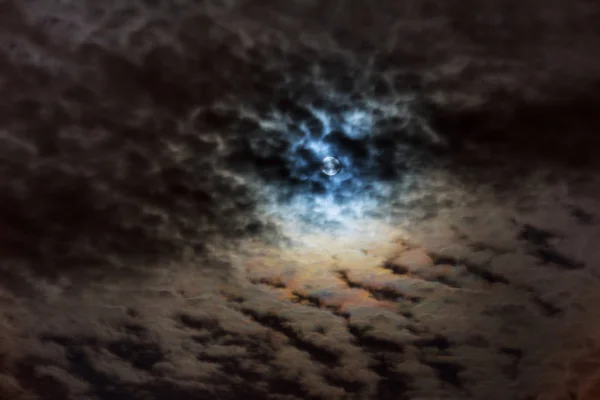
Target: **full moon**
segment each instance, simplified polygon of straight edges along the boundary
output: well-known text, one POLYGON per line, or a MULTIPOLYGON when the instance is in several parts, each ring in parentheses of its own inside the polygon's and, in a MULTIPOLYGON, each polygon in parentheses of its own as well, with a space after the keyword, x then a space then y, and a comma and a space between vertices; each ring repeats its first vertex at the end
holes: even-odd
POLYGON ((341 169, 341 164, 336 158, 329 156, 323 159, 321 167, 321 171, 325 174, 329 176, 333 176, 337 174, 341 169))

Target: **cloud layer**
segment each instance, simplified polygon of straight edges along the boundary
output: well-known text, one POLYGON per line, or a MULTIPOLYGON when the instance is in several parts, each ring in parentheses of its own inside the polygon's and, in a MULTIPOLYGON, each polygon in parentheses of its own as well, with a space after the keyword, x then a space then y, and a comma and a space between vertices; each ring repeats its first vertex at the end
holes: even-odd
POLYGON ((147 1, 73 2, 45 0, 0 3, 0 399, 163 399, 471 399, 594 398, 597 388, 597 329, 591 317, 596 311, 598 213, 594 130, 598 126, 596 93, 600 64, 590 53, 598 47, 597 7, 585 1, 488 1, 449 6, 437 2, 301 1, 151 2, 147 1), (344 169, 331 178, 318 169, 325 156, 338 157, 344 169))

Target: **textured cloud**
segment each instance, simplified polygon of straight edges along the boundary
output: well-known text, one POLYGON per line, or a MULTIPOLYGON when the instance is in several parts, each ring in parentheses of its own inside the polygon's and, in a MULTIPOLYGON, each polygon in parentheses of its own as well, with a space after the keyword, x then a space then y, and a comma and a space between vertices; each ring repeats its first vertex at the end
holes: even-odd
POLYGON ((490 1, 445 5, 435 2, 304 1, 108 2, 0 1, 0 398, 53 400, 178 399, 594 399, 599 388, 596 314, 598 203, 594 130, 598 128, 596 88, 599 77, 597 7, 586 1, 490 1), (325 155, 340 159, 341 173, 330 178, 318 170, 325 155))

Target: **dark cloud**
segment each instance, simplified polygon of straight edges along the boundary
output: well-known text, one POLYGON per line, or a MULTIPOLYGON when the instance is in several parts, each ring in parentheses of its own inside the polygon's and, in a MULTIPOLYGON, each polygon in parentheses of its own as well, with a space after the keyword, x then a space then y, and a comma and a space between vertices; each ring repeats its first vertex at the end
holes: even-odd
POLYGON ((0 393, 1 399, 304 399, 531 398, 571 391, 586 400, 593 397, 595 366, 586 364, 597 328, 593 325, 597 227, 596 152, 598 60, 592 53, 598 46, 597 7, 586 1, 489 1, 447 5, 439 2, 299 1, 282 3, 251 0, 216 1, 73 3, 46 0, 21 2, 0 1, 0 393), (319 170, 325 156, 337 157, 343 168, 331 178, 319 170), (569 382, 544 387, 569 370, 569 382))
MULTIPOLYGON (((427 152, 414 141, 431 142, 420 125, 419 94, 409 87, 386 78, 376 65, 367 77, 361 70, 367 67, 363 58, 323 49, 316 43, 285 38, 283 42, 264 41, 244 50, 236 33, 224 31, 215 20, 204 17, 202 26, 185 24, 168 34, 170 44, 129 51, 91 42, 51 55, 71 73, 56 74, 38 65, 24 65, 33 70, 28 83, 11 77, 3 107, 6 147, 2 199, 6 242, 14 256, 31 258, 44 272, 109 264, 156 263, 167 257, 176 257, 185 245, 200 253, 214 236, 234 239, 271 229, 256 209, 261 187, 274 187, 275 201, 333 195, 341 203, 365 191, 377 192, 374 181, 400 181, 421 165, 427 152), (341 175, 331 179, 320 173, 318 165, 326 155, 338 156, 344 167, 341 175), (377 95, 366 91, 377 87, 377 95), (211 40, 220 33, 224 38, 211 40)), ((35 52, 35 26, 22 26, 23 52, 35 52)), ((152 20, 138 34, 152 34, 152 20)))

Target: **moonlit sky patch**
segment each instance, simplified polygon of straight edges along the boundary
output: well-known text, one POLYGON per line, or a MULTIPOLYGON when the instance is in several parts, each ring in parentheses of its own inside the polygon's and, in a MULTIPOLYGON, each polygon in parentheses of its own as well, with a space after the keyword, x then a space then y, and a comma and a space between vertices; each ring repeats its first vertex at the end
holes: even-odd
POLYGON ((428 155, 427 146, 436 144, 429 135, 431 131, 417 106, 417 95, 409 88, 394 88, 395 92, 405 90, 406 95, 390 99, 382 96, 378 105, 376 96, 367 102, 351 98, 326 85, 321 85, 312 92, 312 101, 296 105, 292 112, 285 117, 281 114, 264 115, 261 125, 277 127, 269 133, 273 139, 257 141, 256 152, 267 152, 270 143, 286 143, 278 154, 283 175, 271 175, 269 165, 256 169, 262 187, 259 191, 265 200, 263 206, 271 219, 293 219, 307 228, 319 229, 345 226, 351 221, 357 222, 366 216, 383 215, 391 204, 399 204, 408 202, 413 192, 422 191, 421 185, 426 182, 427 171, 438 168, 436 161, 428 155), (327 176, 320 171, 322 160, 333 154, 343 167, 338 174, 327 176), (420 142, 412 142, 415 136, 420 138, 420 142))

